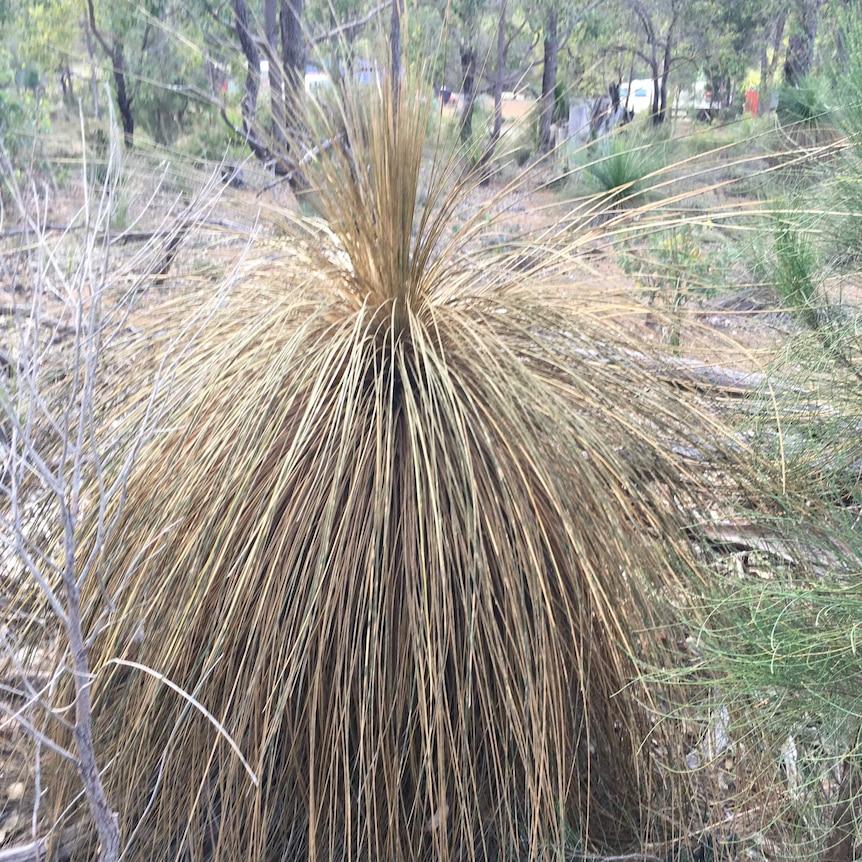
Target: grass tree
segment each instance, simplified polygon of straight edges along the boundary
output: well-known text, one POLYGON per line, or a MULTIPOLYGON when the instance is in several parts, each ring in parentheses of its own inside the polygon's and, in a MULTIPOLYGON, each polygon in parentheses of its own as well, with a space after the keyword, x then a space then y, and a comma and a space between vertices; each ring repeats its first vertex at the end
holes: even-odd
MULTIPOLYGON (((287 217, 287 236, 255 246, 213 297, 187 297, 165 310, 135 361, 137 387, 118 381, 111 435, 136 426, 150 401, 153 355, 171 375, 155 397, 164 428, 148 442, 131 468, 109 537, 91 512, 83 542, 100 540, 101 581, 83 584, 89 627, 98 596, 110 596, 113 613, 90 647, 95 743, 104 754, 103 783, 116 808, 126 855, 142 859, 438 859, 561 858, 574 835, 588 848, 620 847, 667 825, 651 806, 683 807, 656 777, 653 753, 672 759, 676 740, 657 723, 661 692, 636 682, 638 661, 663 662, 664 627, 674 620, 666 600, 694 570, 681 527, 690 520, 696 483, 672 450, 711 456, 722 444, 709 420, 632 359, 623 308, 602 297, 572 299, 560 268, 574 260, 574 248, 538 249, 554 266, 549 272, 478 242, 495 202, 452 232, 452 215, 480 181, 440 154, 424 163, 428 106, 406 79, 396 105, 384 83, 349 94, 335 123, 350 145, 323 149, 308 170, 318 218, 287 217)), ((59 762, 51 796, 60 822, 80 820, 76 776, 59 762)))

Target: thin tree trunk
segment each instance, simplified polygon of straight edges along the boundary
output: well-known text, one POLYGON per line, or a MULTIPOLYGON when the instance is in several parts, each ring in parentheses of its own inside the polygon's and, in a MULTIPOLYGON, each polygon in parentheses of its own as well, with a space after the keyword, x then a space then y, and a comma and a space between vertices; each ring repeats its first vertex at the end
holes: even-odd
POLYGON ((672 51, 675 25, 677 20, 675 16, 669 26, 665 42, 662 63, 662 67, 658 93, 656 94, 659 105, 659 110, 654 116, 654 123, 659 124, 664 122, 666 116, 667 106, 667 97, 668 81, 672 60, 672 51))
POLYGON ((761 59, 761 74, 758 101, 758 116, 762 116, 769 111, 770 97, 779 60, 781 47, 783 40, 786 18, 786 14, 782 11, 776 19, 772 33, 772 54, 771 61, 768 57, 767 47, 765 43, 761 59))
POLYGON ((486 148, 481 159, 480 168, 484 173, 483 182, 490 180, 491 174, 488 167, 494 156, 502 128, 502 97, 508 49, 506 34, 507 0, 501 0, 497 32, 497 53, 493 95, 494 99, 494 118, 491 134, 486 148))
POLYGON ((265 0, 264 11, 265 47, 269 68, 270 99, 274 142, 284 150, 286 147, 284 94, 283 83, 278 48, 280 38, 278 16, 278 0, 265 0))
POLYGON ((395 109, 397 109, 401 82, 401 52, 402 48, 401 41, 401 18, 402 14, 401 5, 402 0, 395 0, 392 4, 392 10, 390 22, 389 47, 390 53, 390 70, 392 78, 392 91, 395 109))
POLYGON ((543 61, 542 92, 540 106, 539 133, 539 153, 544 154, 549 152, 552 146, 551 128, 554 108, 557 70, 558 41, 557 32, 557 9, 552 6, 548 11, 545 31, 543 61))
POLYGON ((804 78, 810 74, 814 59, 814 51, 819 19, 819 12, 824 0, 797 0, 797 24, 798 30, 789 38, 787 56, 785 67, 785 80, 789 86, 798 86, 804 78))
POLYGON ((667 91, 668 69, 665 65, 659 77, 657 93, 658 110, 653 117, 654 124, 659 125, 663 123, 666 117, 667 103, 667 91))
POLYGON ((302 26, 303 0, 281 0, 281 11, 280 15, 282 50, 282 59, 285 76, 286 98, 294 113, 299 107, 304 91, 304 81, 306 50, 302 26))
POLYGON ((124 146, 130 150, 134 148, 134 119, 131 108, 132 99, 128 94, 126 84, 124 49, 123 43, 115 44, 113 56, 113 73, 115 81, 118 108, 120 113, 124 136, 124 146))
POLYGON ((110 43, 97 27, 96 24, 93 0, 87 0, 88 19, 90 30, 112 63, 112 71, 115 83, 117 103, 121 118, 124 134, 124 143, 127 149, 132 149, 134 145, 134 119, 131 109, 132 97, 127 94, 125 64, 123 49, 123 43, 114 35, 114 45, 110 43))
POLYGON ((98 97, 98 88, 96 79, 95 62, 95 54, 89 22, 85 17, 83 24, 88 55, 90 63, 90 80, 93 102, 94 116, 98 121, 100 118, 100 111, 98 97))
POLYGON ((460 140, 465 143, 469 142, 472 136, 472 120, 475 98, 475 75, 476 53, 471 43, 462 47, 460 54, 463 78, 462 89, 464 100, 460 124, 460 140))
POLYGON ((651 51, 651 59, 649 64, 653 85, 653 93, 651 109, 651 114, 653 123, 661 122, 656 118, 660 110, 660 73, 657 59, 654 47, 651 51))
POLYGON ((494 85, 494 118, 491 136, 491 156, 501 133, 502 127, 502 98, 507 61, 508 45, 506 37, 507 0, 501 0, 500 12, 498 24, 497 39, 496 75, 494 85))
POLYGON ((121 842, 118 818, 107 798, 98 768, 92 730, 91 671, 81 625, 82 615, 79 590, 76 580, 74 536, 74 526, 70 523, 67 527, 67 557, 63 578, 67 601, 67 631, 75 677, 75 714, 74 737, 78 758, 77 767, 82 780, 97 829, 100 843, 98 859, 102 862, 117 862, 120 856, 121 842))
POLYGON ((244 55, 246 59, 246 77, 241 105, 244 132, 248 137, 252 136, 254 130, 259 84, 260 57, 258 48, 249 31, 249 14, 246 0, 232 0, 236 32, 244 55))

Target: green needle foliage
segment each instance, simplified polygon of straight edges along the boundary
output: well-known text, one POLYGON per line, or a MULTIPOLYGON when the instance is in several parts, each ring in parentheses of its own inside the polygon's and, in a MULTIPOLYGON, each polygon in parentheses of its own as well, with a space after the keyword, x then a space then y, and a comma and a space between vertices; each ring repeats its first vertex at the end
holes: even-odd
MULTIPOLYGON (((383 85, 346 95, 336 127, 347 131, 307 169, 319 219, 289 218, 286 238, 258 246, 215 298, 195 297, 165 311, 138 362, 163 342, 175 346, 162 363, 161 430, 145 448, 132 472, 110 541, 98 548, 102 581, 89 580, 87 603, 110 595, 117 610, 92 647, 96 744, 104 759, 104 780, 132 859, 438 860, 563 858, 566 835, 599 849, 630 845, 642 836, 665 837, 687 808, 682 776, 658 782, 652 751, 673 761, 674 733, 654 725, 660 690, 637 683, 636 662, 667 663, 656 628, 673 623, 666 602, 695 571, 682 534, 699 481, 671 453, 673 446, 709 459, 721 449, 719 432, 684 399, 632 359, 619 309, 601 300, 572 302, 559 274, 572 249, 546 249, 556 275, 520 269, 517 260, 475 243, 485 212, 452 234, 451 215, 480 180, 439 154, 424 174, 427 107, 406 83, 397 104, 383 85), (244 765, 213 720, 243 754, 244 765), (148 672, 113 659, 132 659, 148 672)), ((52 789, 55 813, 79 821, 78 777, 62 765, 52 789)), ((149 393, 144 363, 121 419, 132 428, 149 393)), ((89 523, 90 544, 98 545, 99 523, 89 523)))
POLYGON ((607 207, 637 207, 647 202, 652 185, 665 166, 664 149, 655 142, 647 140, 640 142, 623 133, 617 133, 595 144, 590 161, 583 167, 589 183, 607 207))
POLYGON ((777 219, 774 244, 775 264, 775 285, 785 305, 791 309, 806 326, 816 330, 822 322, 819 298, 818 282, 820 271, 820 265, 813 245, 803 228, 791 218, 777 219))
POLYGON ((697 662, 691 681, 701 684, 707 670, 712 684, 712 699, 723 703, 728 722, 724 730, 731 741, 739 775, 748 775, 747 795, 739 797, 759 816, 759 829, 770 834, 778 852, 775 858, 816 859, 843 862, 856 858, 854 849, 862 810, 862 708, 859 651, 860 585, 857 557, 834 563, 837 570, 814 584, 778 578, 768 581, 747 578, 713 596, 699 625, 693 629, 697 662))

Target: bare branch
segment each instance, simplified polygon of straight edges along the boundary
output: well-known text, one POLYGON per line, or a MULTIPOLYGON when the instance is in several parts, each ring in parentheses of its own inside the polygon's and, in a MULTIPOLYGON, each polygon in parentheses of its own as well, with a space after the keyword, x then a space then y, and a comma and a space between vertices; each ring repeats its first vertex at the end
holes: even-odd
POLYGON ((78 764, 78 757, 66 749, 59 745, 37 728, 22 714, 23 710, 13 710, 0 700, 0 710, 6 715, 8 720, 17 724, 42 744, 49 748, 57 754, 77 766, 78 764))
MULTIPOLYGON (((54 319, 40 317, 38 322, 40 326, 52 329, 60 333, 67 334, 75 334, 76 330, 74 326, 62 323, 54 319)), ((21 309, 13 305, 0 305, 0 317, 16 316, 21 313, 21 309)))
POLYGON ((114 53, 113 48, 98 28, 96 24, 93 0, 87 0, 87 5, 90 27, 91 31, 95 36, 97 40, 108 55, 113 61, 114 53))
POLYGON ((387 0, 374 8, 364 16, 337 26, 330 30, 311 38, 310 43, 314 45, 340 38, 349 39, 387 8, 392 5, 392 0, 387 0))

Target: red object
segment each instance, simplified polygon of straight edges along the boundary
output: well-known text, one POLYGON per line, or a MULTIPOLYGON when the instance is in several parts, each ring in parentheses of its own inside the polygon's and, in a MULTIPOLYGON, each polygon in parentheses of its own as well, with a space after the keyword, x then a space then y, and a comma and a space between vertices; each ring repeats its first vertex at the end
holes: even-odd
POLYGON ((744 110, 755 118, 758 114, 759 98, 759 92, 754 89, 746 90, 745 97, 745 103, 744 110))

